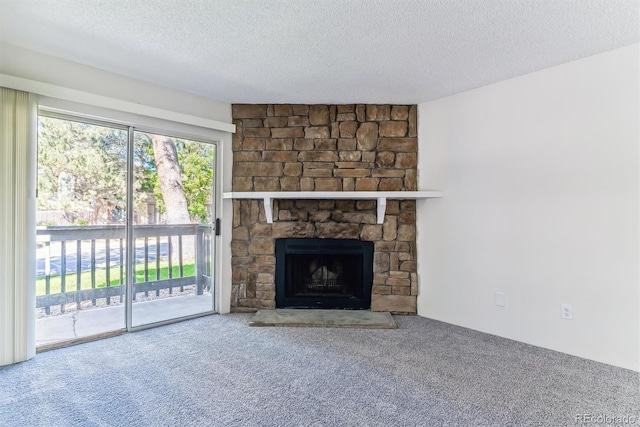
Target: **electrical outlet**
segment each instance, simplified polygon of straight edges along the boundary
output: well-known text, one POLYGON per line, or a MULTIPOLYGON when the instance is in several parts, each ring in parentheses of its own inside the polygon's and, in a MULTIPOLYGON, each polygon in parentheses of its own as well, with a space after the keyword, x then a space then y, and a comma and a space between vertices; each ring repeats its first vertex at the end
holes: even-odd
POLYGON ((572 305, 568 304, 562 304, 561 307, 561 316, 563 319, 567 319, 569 320, 573 319, 573 310, 572 305))
POLYGON ((496 306, 505 307, 506 305, 506 294, 503 292, 496 292, 495 295, 495 304, 496 306))

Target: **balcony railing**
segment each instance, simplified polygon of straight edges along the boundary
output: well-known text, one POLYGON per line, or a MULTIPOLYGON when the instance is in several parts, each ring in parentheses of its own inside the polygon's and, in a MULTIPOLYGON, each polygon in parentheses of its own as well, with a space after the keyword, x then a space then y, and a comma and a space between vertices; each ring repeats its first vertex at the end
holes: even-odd
MULTIPOLYGON (((51 308, 59 306, 62 313, 68 304, 75 304, 78 310, 84 304, 96 305, 98 299, 103 304, 122 303, 125 293, 126 262, 125 227, 117 225, 104 226, 56 226, 37 229, 37 278, 36 307, 44 310, 45 314, 51 314, 51 308)), ((134 227, 134 243, 135 259, 133 291, 133 299, 155 293, 156 298, 163 289, 170 294, 177 290, 184 291, 185 287, 192 287, 198 296, 212 287, 211 227, 207 225, 186 224, 182 225, 139 225, 134 227)))

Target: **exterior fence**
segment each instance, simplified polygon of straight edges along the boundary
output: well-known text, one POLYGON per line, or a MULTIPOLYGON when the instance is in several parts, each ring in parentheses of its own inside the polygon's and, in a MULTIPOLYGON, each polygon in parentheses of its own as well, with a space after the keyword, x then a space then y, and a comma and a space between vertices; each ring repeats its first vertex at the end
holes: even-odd
MULTIPOLYGON (((82 304, 90 301, 95 306, 96 300, 104 298, 107 305, 113 304, 113 298, 119 303, 123 302, 126 288, 126 228, 120 225, 103 226, 53 226, 37 230, 38 258, 37 277, 44 282, 44 292, 36 296, 36 308, 44 308, 46 314, 50 314, 51 307, 58 305, 63 313, 68 303, 75 303, 79 310, 82 304), (59 283, 52 294, 52 278, 59 276, 59 283), (100 284, 96 277, 98 273, 104 276, 100 284)), ((178 287, 182 292, 185 286, 195 285, 195 292, 199 295, 212 287, 211 225, 186 224, 182 225, 135 225, 133 246, 135 253, 133 295, 134 301, 141 292, 148 296, 150 292, 159 296, 161 290, 167 289, 170 294, 178 287), (195 265, 193 274, 185 274, 185 265, 195 265)))

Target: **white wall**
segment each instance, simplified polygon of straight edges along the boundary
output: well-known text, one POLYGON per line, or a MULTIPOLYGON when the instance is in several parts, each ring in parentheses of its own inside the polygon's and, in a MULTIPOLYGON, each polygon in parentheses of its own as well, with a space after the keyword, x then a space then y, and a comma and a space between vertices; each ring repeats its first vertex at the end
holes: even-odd
POLYGON ((445 198, 420 202, 418 209, 418 241, 420 288, 418 311, 419 315, 626 368, 640 371, 639 216, 639 45, 634 45, 419 105, 420 156, 419 161, 420 189, 442 189, 445 198), (560 319, 561 303, 573 304, 573 320, 560 319), (494 305, 494 292, 507 293, 506 308, 494 305))

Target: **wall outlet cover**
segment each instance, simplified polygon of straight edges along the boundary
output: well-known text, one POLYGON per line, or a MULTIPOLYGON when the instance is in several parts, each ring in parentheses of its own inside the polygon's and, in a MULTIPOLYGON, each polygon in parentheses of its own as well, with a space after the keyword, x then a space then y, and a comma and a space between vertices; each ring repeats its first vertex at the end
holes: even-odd
POLYGON ((562 304, 561 307, 561 318, 569 320, 573 319, 573 312, 572 305, 570 304, 562 304))

